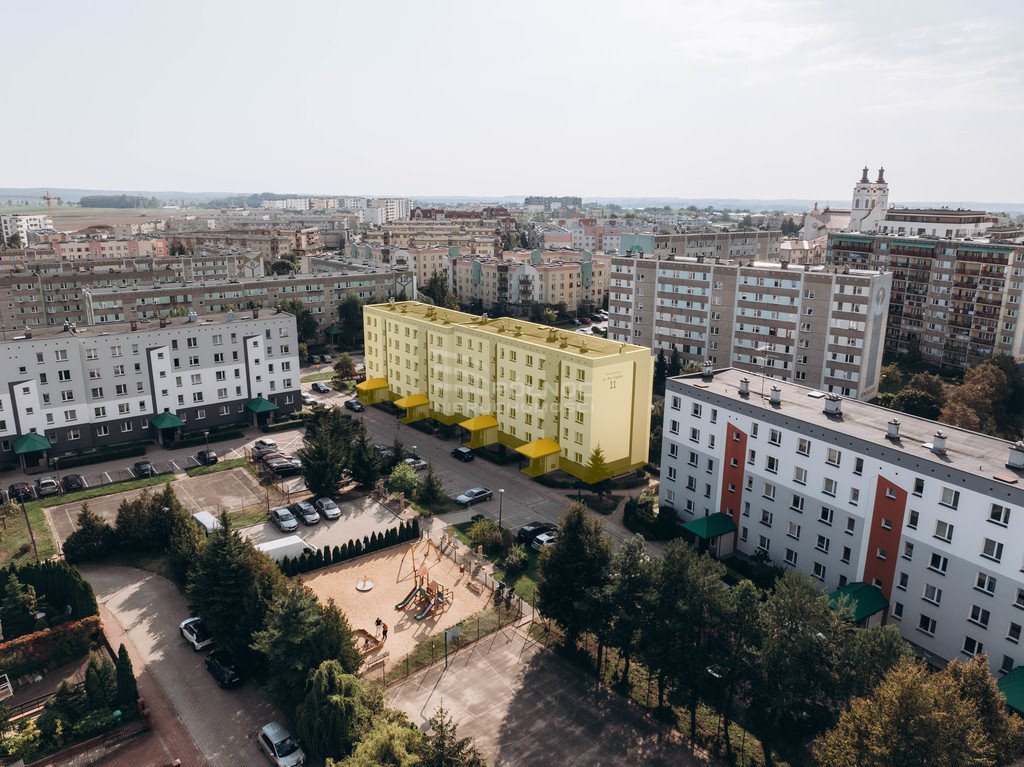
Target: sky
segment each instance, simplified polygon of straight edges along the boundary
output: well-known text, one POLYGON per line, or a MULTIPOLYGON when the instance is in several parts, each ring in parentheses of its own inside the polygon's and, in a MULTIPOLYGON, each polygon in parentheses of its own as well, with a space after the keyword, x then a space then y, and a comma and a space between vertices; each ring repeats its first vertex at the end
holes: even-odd
POLYGON ((886 167, 891 199, 1024 202, 1024 6, 1022 2, 776 0, 756 2, 668 0, 487 2, 380 0, 153 2, 55 0, 27 3, 4 0, 4 79, 9 101, 0 125, 0 186, 389 195, 553 195, 848 199, 863 166, 886 167))

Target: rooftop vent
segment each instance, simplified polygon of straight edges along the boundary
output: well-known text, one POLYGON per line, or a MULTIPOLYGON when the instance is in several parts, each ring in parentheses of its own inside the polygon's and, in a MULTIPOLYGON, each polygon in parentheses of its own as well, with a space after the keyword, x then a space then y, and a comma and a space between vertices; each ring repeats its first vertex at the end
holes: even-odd
POLYGON ((842 414, 842 398, 835 394, 831 394, 824 397, 823 411, 826 415, 833 416, 837 416, 842 414))
POLYGON ((1008 460, 1006 465, 1011 468, 1018 469, 1024 469, 1024 442, 1019 441, 1010 447, 1008 460))
POLYGON ((770 392, 770 404, 777 406, 781 405, 781 389, 776 386, 772 386, 770 392))
POLYGON ((711 360, 705 360, 702 364, 702 373, 703 377, 708 378, 713 378, 713 368, 711 360))
POLYGON ((887 423, 887 439, 895 441, 900 439, 900 435, 899 431, 901 422, 895 418, 887 423))
POLYGON ((739 381, 739 392, 740 396, 745 397, 749 397, 749 385, 750 383, 748 378, 745 377, 739 381))
POLYGON ((933 440, 930 446, 931 451, 937 454, 941 455, 946 453, 946 436, 941 431, 937 431, 933 437, 933 440))

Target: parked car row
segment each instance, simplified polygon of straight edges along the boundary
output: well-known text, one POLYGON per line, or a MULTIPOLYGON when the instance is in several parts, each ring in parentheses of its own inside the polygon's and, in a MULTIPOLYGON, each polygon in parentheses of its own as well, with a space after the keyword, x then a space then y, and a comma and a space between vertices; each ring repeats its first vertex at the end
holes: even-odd
POLYGON ((270 512, 270 521, 282 533, 294 533, 298 528, 300 520, 305 524, 310 526, 319 523, 320 519, 335 520, 341 516, 341 510, 333 499, 323 497, 314 502, 306 501, 300 501, 290 506, 277 508, 270 512))
POLYGON ((302 464, 298 459, 279 450, 276 442, 268 439, 259 439, 251 450, 251 455, 254 460, 260 462, 269 470, 281 477, 299 474, 302 468, 302 464))
POLYGON ((88 487, 84 477, 79 474, 66 474, 58 481, 53 477, 46 476, 36 479, 34 483, 20 481, 12 483, 7 490, 7 497, 14 501, 27 501, 82 490, 88 487))

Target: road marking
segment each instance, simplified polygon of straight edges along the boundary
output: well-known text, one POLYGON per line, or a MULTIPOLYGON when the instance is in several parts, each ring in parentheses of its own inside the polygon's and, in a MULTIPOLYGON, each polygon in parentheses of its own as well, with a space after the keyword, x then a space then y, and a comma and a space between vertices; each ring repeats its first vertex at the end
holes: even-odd
MULTIPOLYGON (((107 480, 106 484, 109 484, 113 482, 108 472, 103 472, 103 476, 105 476, 107 480)), ((129 472, 131 471, 130 469, 129 472)))
POLYGON ((174 460, 171 460, 170 463, 172 467, 173 467, 175 472, 182 472, 183 470, 178 466, 174 460))

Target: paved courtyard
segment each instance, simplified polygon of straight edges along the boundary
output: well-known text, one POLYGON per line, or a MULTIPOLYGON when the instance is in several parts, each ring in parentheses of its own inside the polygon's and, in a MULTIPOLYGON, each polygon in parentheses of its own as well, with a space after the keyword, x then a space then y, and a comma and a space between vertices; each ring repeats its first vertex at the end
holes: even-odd
POLYGON ((664 730, 612 693, 599 687, 593 678, 509 628, 461 651, 452 659, 446 671, 441 663, 392 686, 387 693, 390 704, 405 711, 421 727, 442 703, 458 725, 460 735, 473 737, 490 765, 582 765, 593 766, 674 765, 684 767, 706 764, 675 738, 665 740, 664 730))

